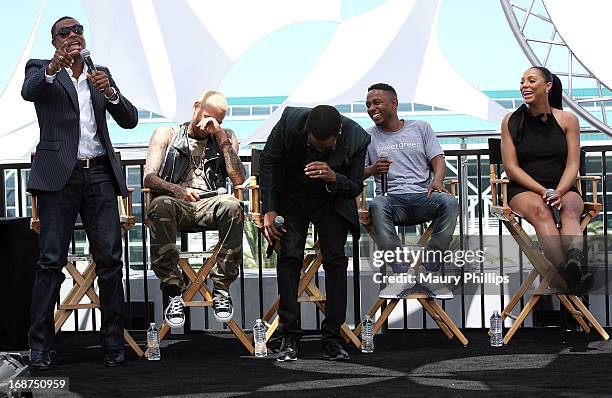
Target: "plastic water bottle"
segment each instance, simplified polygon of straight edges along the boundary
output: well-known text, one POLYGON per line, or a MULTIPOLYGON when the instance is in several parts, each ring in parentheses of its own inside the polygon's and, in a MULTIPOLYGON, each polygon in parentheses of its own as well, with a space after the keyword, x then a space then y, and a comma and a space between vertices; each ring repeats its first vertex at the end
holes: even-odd
POLYGON ((154 323, 150 323, 150 326, 147 331, 147 349, 148 353, 147 360, 160 360, 161 356, 160 353, 160 349, 159 332, 154 323))
POLYGON ((267 357, 266 334, 266 327, 263 323, 261 319, 257 319, 253 327, 253 334, 255 349, 255 357, 267 357))
POLYGON ((490 328, 491 332, 490 337, 490 345, 493 347, 500 347, 503 345, 502 334, 503 323, 500 315, 496 309, 490 319, 490 328))
POLYGON ((373 325, 373 321, 368 313, 362 323, 362 331, 361 335, 362 335, 361 349, 362 353, 374 353, 374 346, 373 325))

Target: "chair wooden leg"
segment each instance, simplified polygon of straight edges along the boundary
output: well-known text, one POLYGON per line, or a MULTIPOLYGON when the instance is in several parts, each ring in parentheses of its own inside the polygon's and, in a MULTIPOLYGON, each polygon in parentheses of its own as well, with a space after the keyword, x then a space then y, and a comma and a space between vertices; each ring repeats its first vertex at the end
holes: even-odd
POLYGON ((468 340, 459 329, 448 315, 439 305, 433 298, 430 298, 425 300, 429 301, 428 302, 442 319, 446 325, 457 338, 464 346, 468 346, 468 340))
MULTIPOLYGON (((325 297, 312 280, 316 275, 322 263, 322 258, 320 254, 309 254, 305 256, 300 273, 300 281, 298 287, 297 298, 300 299, 305 292, 309 301, 313 302, 322 313, 325 313, 325 297)), ((355 334, 345 323, 341 327, 341 332, 346 342, 352 342, 358 349, 362 343, 355 334)), ((278 296, 264 315, 262 319, 267 322, 273 317, 277 311, 280 300, 278 296)), ((278 314, 269 325, 266 334, 266 341, 270 339, 273 334, 277 329, 279 325, 279 318, 278 314)), ((315 248, 318 248, 318 242, 315 242, 315 248)))
MULTIPOLYGON (((179 266, 187 276, 190 282, 182 296, 183 300, 187 306, 208 306, 212 306, 212 293, 208 287, 204 283, 209 274, 216 263, 217 256, 221 246, 218 243, 211 255, 197 272, 191 267, 187 258, 179 258, 179 266), (202 295, 204 301, 200 301, 194 302, 193 299, 198 292, 202 295)), ((234 320, 226 322, 228 327, 247 350, 250 354, 254 354, 254 349, 253 342, 234 320)), ((160 341, 164 339, 170 331, 170 327, 164 320, 159 332, 160 341)))
POLYGON ((348 337, 348 339, 357 349, 361 348, 361 341, 358 337, 350 328, 345 322, 341 326, 341 333, 344 335, 345 341, 348 337))
POLYGON ((89 286, 89 288, 86 292, 87 295, 93 303, 100 304, 99 297, 93 288, 93 283, 88 284, 86 279, 92 274, 95 273, 95 263, 91 262, 86 269, 83 274, 79 272, 74 263, 69 261, 65 268, 69 273, 72 277, 74 281, 78 284, 82 286, 89 286))
POLYGON ((521 312, 512 326, 503 339, 503 344, 507 345, 520 326, 521 326, 527 316, 531 311, 541 296, 537 295, 532 295, 521 312))
MULTIPOLYGON (((90 289, 96 276, 95 273, 95 263, 91 262, 87 267, 83 274, 82 283, 84 284, 80 284, 75 280, 76 284, 72 288, 67 296, 59 306, 54 315, 55 333, 58 333, 63 325, 84 296, 90 289)), ((93 302, 90 308, 99 308, 99 299, 98 295, 94 293, 95 300, 92 300, 93 302)))
POLYGON ((533 268, 523 283, 520 287, 514 294, 502 312, 501 317, 503 323, 506 317, 510 317, 516 320, 516 316, 512 316, 512 311, 517 304, 531 286, 538 275, 537 271, 533 268))
POLYGON ((226 323, 227 325, 238 339, 244 346, 251 355, 254 355, 254 343, 245 333, 234 320, 231 320, 226 323))
POLYGON ((143 351, 140 347, 135 341, 126 329, 124 331, 123 335, 125 340, 128 344, 139 357, 143 357, 144 356, 144 352, 143 351))
POLYGON ((277 316, 269 326, 266 332, 266 341, 268 341, 279 326, 279 317, 277 316))
MULTIPOLYGON (((350 328, 346 323, 343 323, 340 328, 341 333, 343 336, 346 342, 352 342, 357 348, 361 348, 361 342, 356 334, 350 328)), ((324 297, 320 291, 311 279, 311 283, 306 286, 305 290, 308 295, 312 297, 324 297)), ((314 302, 315 304, 322 313, 325 314, 325 300, 318 300, 314 302)))
POLYGON ((608 340, 609 336, 608 334, 597 320, 579 298, 571 294, 568 298, 591 324, 596 331, 601 335, 604 340, 608 340))
POLYGON ((590 331, 590 328, 584 320, 583 315, 580 311, 576 309, 568 298, 564 295, 559 294, 557 296, 562 304, 566 307, 569 312, 574 318, 582 328, 587 335, 590 331))
POLYGON ((164 321, 159 331, 159 336, 160 342, 165 338, 170 331, 171 329, 171 327, 164 321))
POLYGON ((267 322, 276 314, 280 302, 280 298, 281 297, 277 296, 273 303, 267 311, 262 318, 263 321, 267 322))
MULTIPOLYGON (((300 277, 300 283, 298 287, 298 297, 300 297, 304 291, 305 287, 302 283, 305 274, 309 268, 310 265, 316 257, 321 257, 314 254, 307 254, 304 258, 301 270, 300 277)), ((268 322, 276 313, 278 309, 280 302, 280 296, 277 296, 272 305, 268 309, 262 318, 263 321, 268 322)), ((265 336, 271 336, 278 326, 278 320, 274 320, 271 325, 275 325, 271 333, 270 331, 271 327, 267 329, 269 333, 265 336)), ((317 270, 321 263, 321 259, 320 258, 317 266, 317 270)))
MULTIPOLYGON (((93 289, 93 284, 96 278, 95 269, 95 264, 92 260, 81 275, 73 262, 69 262, 66 266, 66 268, 72 277, 75 283, 71 290, 54 314, 54 327, 56 335, 60 331, 62 327, 74 310, 85 308, 91 309, 100 308, 100 299, 97 293, 93 289), (89 304, 80 304, 80 302, 86 294, 92 302, 89 304)), ((128 344, 140 358, 145 354, 126 329, 124 330, 123 337, 128 344)))
POLYGON ((381 329, 385 322, 392 312, 394 308, 395 308, 399 301, 399 299, 391 299, 381 314, 381 315, 376 321, 373 328, 373 335, 377 334, 380 329, 381 329))
MULTIPOLYGON (((386 303, 385 299, 378 298, 370 308, 368 312, 368 316, 369 315, 371 319, 375 319, 375 316, 379 309, 386 303)), ((358 324, 354 331, 354 334, 358 336, 361 334, 362 324, 358 324)))
POLYGON ((444 334, 446 335, 449 340, 453 340, 453 334, 433 307, 428 303, 427 299, 417 299, 426 311, 430 316, 436 323, 444 334))

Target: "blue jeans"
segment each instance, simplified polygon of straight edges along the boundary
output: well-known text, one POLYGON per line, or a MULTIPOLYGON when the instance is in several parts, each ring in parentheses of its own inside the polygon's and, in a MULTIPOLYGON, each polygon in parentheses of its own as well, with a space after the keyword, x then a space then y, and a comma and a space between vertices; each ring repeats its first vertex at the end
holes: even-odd
POLYGON ((416 225, 428 221, 434 221, 432 237, 427 244, 426 250, 432 250, 446 251, 449 247, 456 224, 458 211, 458 202, 454 197, 446 193, 433 192, 429 198, 426 193, 390 194, 386 196, 375 196, 369 208, 369 213, 374 225, 377 237, 376 242, 380 250, 395 250, 402 244, 394 226, 403 226, 416 225))

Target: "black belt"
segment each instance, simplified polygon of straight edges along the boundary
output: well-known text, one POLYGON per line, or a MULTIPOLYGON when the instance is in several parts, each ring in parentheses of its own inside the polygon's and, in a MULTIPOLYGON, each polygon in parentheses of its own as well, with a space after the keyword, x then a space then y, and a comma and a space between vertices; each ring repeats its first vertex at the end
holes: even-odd
POLYGON ((85 169, 101 165, 108 164, 108 156, 105 154, 93 158, 87 159, 78 159, 76 165, 77 168, 85 168, 85 169))

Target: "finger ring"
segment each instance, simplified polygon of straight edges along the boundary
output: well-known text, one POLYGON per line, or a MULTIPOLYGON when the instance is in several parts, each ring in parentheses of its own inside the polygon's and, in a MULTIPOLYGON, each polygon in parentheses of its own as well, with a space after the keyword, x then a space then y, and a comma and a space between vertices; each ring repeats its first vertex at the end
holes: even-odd
POLYGON ((62 62, 63 62, 65 58, 63 57, 65 56, 60 55, 58 58, 59 61, 62 62))
POLYGON ((322 174, 322 170, 320 169, 318 173, 320 176, 322 174))

